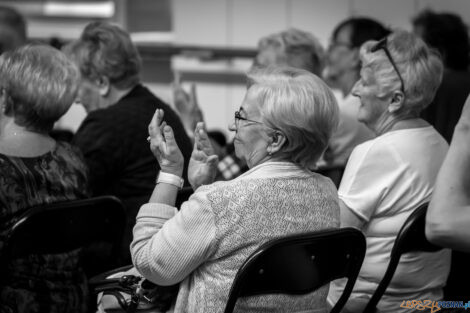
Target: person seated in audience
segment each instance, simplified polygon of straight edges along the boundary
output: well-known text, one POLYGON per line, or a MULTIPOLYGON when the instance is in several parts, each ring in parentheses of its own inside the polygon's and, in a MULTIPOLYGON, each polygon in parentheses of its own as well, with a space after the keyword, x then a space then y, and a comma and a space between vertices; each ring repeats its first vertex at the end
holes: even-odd
MULTIPOLYGON (((430 125, 419 117, 420 112, 431 102, 442 78, 443 66, 439 56, 418 37, 408 32, 397 31, 382 40, 366 42, 360 49, 361 69, 360 78, 354 86, 352 92, 361 102, 357 118, 373 131, 378 137, 355 147, 349 159, 338 191, 340 202, 342 227, 357 227, 364 232, 367 242, 366 255, 352 294, 345 308, 346 312, 360 312, 376 289, 385 272, 396 235, 407 218, 418 206, 430 201, 437 174, 447 152, 448 145, 443 137, 430 125)), ((403 299, 423 299, 442 300, 444 286, 449 272, 450 262, 450 251, 446 249, 433 253, 411 253, 403 256, 392 280, 377 307, 380 312, 407 312, 407 308, 399 308, 403 299)), ((332 305, 337 301, 345 286, 344 281, 336 281, 332 284, 328 301, 332 305)))
POLYGON ((25 44, 27 39, 26 24, 25 17, 15 9, 11 7, 4 6, 0 6, 0 54, 6 51, 12 50, 25 44))
MULTIPOLYGON (((132 229, 139 206, 147 202, 155 185, 155 180, 160 169, 145 141, 147 134, 147 126, 151 119, 154 111, 158 108, 165 110, 167 120, 174 128, 176 139, 184 156, 188 161, 192 150, 192 145, 177 114, 167 105, 149 91, 140 81, 141 60, 136 47, 131 41, 129 34, 117 26, 103 22, 92 22, 85 27, 79 39, 65 47, 64 51, 79 66, 81 73, 81 79, 78 99, 89 113, 76 133, 72 143, 80 148, 90 169, 90 182, 93 195, 114 195, 124 202, 127 213, 127 221, 119 264, 126 265, 130 263, 129 245, 132 239, 132 229)), ((186 175, 187 163, 184 169, 184 178, 186 175)))
POLYGON ((469 143, 470 135, 470 96, 468 96, 458 123, 455 129, 450 148, 438 175, 433 195, 427 212, 426 221, 426 236, 432 242, 438 245, 466 252, 470 252, 470 178, 470 147, 469 143))
MULTIPOLYGON (((42 45, 26 45, 16 50, 5 52, 0 58, 0 218, 0 254, 6 234, 30 207, 50 203, 84 198, 89 196, 88 187, 87 168, 79 151, 68 144, 53 140, 49 135, 54 123, 66 112, 76 97, 80 75, 77 67, 62 53, 54 48, 42 45)), ((77 250, 69 253, 50 255, 34 255, 12 261, 0 269, 0 312, 86 312, 88 290, 85 277, 79 266, 77 250)))
POLYGON ((470 92, 470 73, 468 72, 470 49, 470 41, 467 26, 458 15, 449 13, 437 13, 426 10, 416 16, 413 20, 413 24, 414 32, 418 35, 430 46, 438 50, 441 55, 445 67, 442 81, 431 104, 422 112, 422 118, 434 126, 439 133, 450 143, 452 138, 453 132, 461 113, 465 100, 470 92))
MULTIPOLYGON (((273 65, 278 66, 289 66, 309 71, 318 76, 320 76, 324 67, 325 57, 325 52, 318 39, 310 33, 294 28, 288 28, 290 29, 269 35, 260 39, 258 45, 258 52, 254 60, 252 67, 264 67, 273 65)), ((175 79, 174 90, 174 97, 175 105, 185 123, 187 131, 191 133, 197 123, 203 121, 203 114, 198 105, 194 84, 191 86, 191 90, 189 94, 185 92, 180 83, 179 79, 175 79)), ((233 141, 227 145, 227 155, 223 158, 219 160, 217 180, 229 180, 234 178, 247 171, 248 167, 246 163, 235 155, 235 151, 233 145, 233 141)))
MULTIPOLYGON (((174 134, 170 125, 164 121, 164 112, 158 109, 150 126, 151 148, 160 163, 162 170, 150 202, 141 208, 137 218, 131 250, 134 265, 143 276, 157 284, 166 285, 181 283, 174 312, 222 312, 228 299, 229 291, 237 271, 250 254, 267 241, 291 234, 334 228, 339 225, 339 210, 336 189, 331 180, 309 170, 323 152, 337 123, 338 110, 335 97, 323 81, 307 71, 288 67, 255 69, 248 74, 248 91, 229 129, 235 132, 235 153, 249 165, 249 171, 230 181, 213 182, 217 167, 217 158, 213 153, 202 123, 198 124, 195 131, 195 144, 188 171, 188 179, 196 192, 183 204, 179 212, 173 207, 178 189, 181 185, 184 158, 174 140, 174 134)), ((299 296, 275 295, 255 297, 238 300, 237 312, 325 312, 328 285, 310 294, 299 296)))
POLYGON ((339 91, 337 98, 340 111, 340 117, 338 127, 331 139, 328 147, 323 157, 318 164, 319 171, 330 177, 338 187, 348 159, 353 149, 358 145, 375 137, 374 133, 362 123, 357 120, 357 113, 361 102, 350 93, 360 74, 360 67, 359 50, 362 44, 369 40, 379 40, 391 33, 379 22, 367 17, 354 17, 345 20, 338 24, 333 31, 327 52, 326 63, 322 76, 329 86, 339 91))

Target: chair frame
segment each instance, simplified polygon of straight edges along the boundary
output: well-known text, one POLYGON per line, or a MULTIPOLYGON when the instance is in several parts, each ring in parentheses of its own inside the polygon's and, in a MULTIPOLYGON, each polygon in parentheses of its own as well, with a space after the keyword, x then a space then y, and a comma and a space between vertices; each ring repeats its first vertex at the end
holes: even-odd
POLYGON ((125 210, 120 200, 113 196, 102 196, 92 198, 57 202, 38 206, 30 208, 24 213, 7 233, 2 251, 0 255, 0 264, 5 264, 8 260, 32 254, 53 254, 71 251, 101 240, 112 243, 112 255, 117 255, 125 224, 125 210), (55 228, 44 228, 45 221, 53 223, 55 228), (83 225, 87 226, 87 232, 83 231, 83 225))
POLYGON ((425 235, 425 221, 428 203, 424 203, 412 212, 403 225, 398 233, 390 255, 390 260, 385 273, 376 290, 363 311, 365 313, 372 313, 376 312, 376 307, 386 290, 393 277, 402 255, 403 254, 411 252, 435 252, 440 250, 443 248, 429 242, 425 235))
POLYGON ((257 295, 272 294, 278 293, 296 295, 310 293, 335 279, 347 277, 348 281, 343 293, 331 312, 340 312, 350 295, 360 270, 365 253, 366 245, 364 236, 361 231, 354 228, 345 228, 341 229, 332 229, 302 234, 298 234, 273 240, 264 244, 249 256, 238 271, 231 288, 224 313, 232 313, 238 298, 257 295), (320 265, 326 267, 337 263, 342 264, 344 268, 336 268, 337 272, 327 272, 320 265), (335 244, 342 245, 342 249, 331 249, 335 244), (325 252, 326 256, 320 252, 321 248, 325 252), (286 275, 286 270, 290 271, 286 275))

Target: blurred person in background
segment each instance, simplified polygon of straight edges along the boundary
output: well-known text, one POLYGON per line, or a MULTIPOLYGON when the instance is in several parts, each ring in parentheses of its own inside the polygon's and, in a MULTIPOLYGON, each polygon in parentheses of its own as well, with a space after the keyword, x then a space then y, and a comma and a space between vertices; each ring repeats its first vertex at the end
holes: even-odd
POLYGON ((323 158, 319 161, 319 171, 328 176, 339 186, 344 168, 352 151, 357 145, 375 137, 371 130, 357 120, 360 103, 359 99, 351 94, 352 89, 360 76, 360 65, 359 50, 362 44, 369 40, 379 40, 388 35, 389 31, 379 22, 370 18, 362 17, 354 17, 343 21, 337 25, 333 31, 327 52, 326 65, 323 71, 323 78, 330 87, 340 92, 337 97, 340 113, 338 128, 332 137, 323 158))
MULTIPOLYGON (((54 124, 69 108, 76 96, 80 77, 78 68, 59 51, 49 46, 37 45, 26 45, 15 50, 6 52, 0 58, 0 221, 0 255, 5 237, 10 229, 30 207, 56 202, 79 199, 89 196, 87 169, 80 152, 66 143, 56 141, 48 135, 54 124)), ((67 253, 50 255, 31 255, 21 259, 16 259, 0 269, 0 312, 50 312, 54 313, 87 312, 88 292, 86 279, 79 262, 79 250, 67 253)), ((46 223, 44 227, 54 227, 46 223)))
POLYGON ((470 48, 470 43, 467 26, 458 15, 450 13, 437 13, 427 10, 417 15, 412 21, 413 23, 414 32, 422 38, 429 46, 438 50, 441 55, 445 68, 441 84, 432 103, 422 112, 422 117, 435 127, 438 132, 450 143, 455 126, 459 119, 465 100, 470 92, 470 73, 468 72, 470 48))
MULTIPOLYGON (((174 128, 176 139, 184 156, 188 161, 192 150, 192 145, 177 114, 167 105, 149 91, 140 81, 141 59, 135 46, 131 41, 129 34, 117 26, 103 22, 92 22, 85 27, 79 39, 64 47, 64 51, 79 67, 81 74, 81 81, 78 95, 79 101, 89 113, 74 136, 73 143, 79 147, 83 153, 90 171, 91 188, 94 196, 105 195, 114 195, 124 202, 127 212, 127 222, 122 249, 120 264, 125 265, 130 263, 129 245, 132 239, 132 228, 135 222, 135 217, 140 206, 147 202, 155 185, 155 180, 160 168, 153 155, 148 149, 147 137, 148 133, 147 126, 151 119, 154 111, 159 108, 165 110, 167 120, 174 128)), ((186 177, 187 162, 185 163, 183 177, 186 177)))
MULTIPOLYGON (((318 76, 320 76, 324 67, 325 57, 325 52, 318 39, 310 33, 294 28, 288 28, 290 29, 269 35, 260 39, 258 43, 258 52, 254 60, 252 67, 283 66, 289 66, 306 70, 318 76)), ((178 79, 174 87, 174 97, 175 105, 181 116, 183 121, 186 121, 186 130, 190 129, 191 134, 197 122, 203 121, 202 111, 198 106, 194 84, 191 87, 191 91, 189 94, 184 91, 178 79)), ((218 169, 216 180, 229 180, 234 178, 248 170, 247 164, 236 156, 233 141, 227 145, 227 155, 219 160, 218 169)))
POLYGON ((13 8, 4 6, 0 6, 0 54, 6 51, 14 49, 25 44, 27 39, 26 23, 25 19, 18 11, 13 8))
MULTIPOLYGON (((152 140, 150 146, 161 166, 161 174, 150 201, 140 209, 134 231, 134 239, 131 247, 134 265, 144 277, 160 285, 180 284, 174 312, 211 313, 222 312, 226 304, 231 286, 238 270, 249 255, 267 241, 292 234, 338 227, 339 211, 336 188, 330 180, 309 170, 323 152, 337 123, 338 109, 334 95, 321 79, 307 71, 288 67, 256 68, 248 74, 248 86, 246 95, 229 128, 235 132, 235 154, 251 168, 233 180, 214 182, 217 161, 201 122, 195 129, 195 143, 188 171, 188 178, 195 192, 178 212, 174 206, 177 192, 180 187, 184 161, 175 141, 171 125, 165 122, 163 110, 157 110, 148 130, 152 140)), ((326 312, 326 300, 328 284, 307 295, 269 295, 239 299, 235 312, 326 312)))
MULTIPOLYGON (((420 113, 432 100, 442 79, 443 65, 438 54, 427 46, 419 37, 404 31, 397 31, 379 41, 371 41, 364 43, 359 52, 361 63, 360 78, 352 89, 352 94, 360 99, 358 118, 378 136, 359 145, 353 151, 349 159, 338 191, 341 211, 341 226, 361 229, 366 236, 367 248, 362 267, 351 295, 345 307, 345 312, 361 312, 375 291, 386 270, 394 242, 401 227, 412 212, 421 205, 430 201, 437 175, 448 149, 446 141, 431 125, 419 117, 420 113)), ((410 309, 399 307, 404 299, 423 299, 442 300, 444 287, 450 268, 450 251, 446 249, 434 253, 418 252, 403 255, 391 282, 377 306, 377 311, 387 313, 408 312, 410 309)), ((343 279, 332 282, 328 302, 333 305, 342 293, 345 285, 343 279)))

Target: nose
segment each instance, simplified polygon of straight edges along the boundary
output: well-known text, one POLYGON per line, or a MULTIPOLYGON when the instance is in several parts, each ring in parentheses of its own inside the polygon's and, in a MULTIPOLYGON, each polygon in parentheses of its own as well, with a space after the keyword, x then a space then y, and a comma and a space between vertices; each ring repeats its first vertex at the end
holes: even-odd
POLYGON ((360 97, 360 80, 358 80, 354 85, 351 91, 351 94, 356 97, 360 97))
POLYGON ((232 121, 228 126, 229 131, 235 131, 235 132, 237 131, 235 123, 235 121, 232 121))

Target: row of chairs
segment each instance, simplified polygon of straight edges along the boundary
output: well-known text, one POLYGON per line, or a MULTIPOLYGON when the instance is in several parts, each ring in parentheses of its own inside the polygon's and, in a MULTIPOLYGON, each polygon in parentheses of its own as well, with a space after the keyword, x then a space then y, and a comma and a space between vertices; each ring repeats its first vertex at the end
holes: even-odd
MULTIPOLYGON (((346 277, 348 281, 345 290, 331 312, 340 312, 349 298, 362 264, 366 248, 365 238, 361 232, 353 228, 342 228, 295 235, 268 242, 255 251, 245 262, 239 270, 232 285, 224 313, 232 313, 238 298, 257 295, 278 293, 293 294, 301 294, 310 293, 333 280, 346 277)), ((98 242, 107 242, 112 246, 109 261, 118 253, 125 222, 125 213, 123 205, 117 198, 110 196, 103 196, 94 198, 50 204, 30 209, 12 228, 7 235, 3 249, 0 255, 0 269, 12 259, 32 254, 51 254, 69 251, 98 242), (53 225, 53 227, 44 227, 44 225, 53 225)), ((364 312, 373 313, 394 274, 402 254, 413 251, 435 251, 442 249, 426 241, 424 230, 427 206, 425 203, 413 212, 402 227, 396 239, 386 273, 368 304, 364 312)), ((111 267, 113 262, 107 262, 111 267)))

